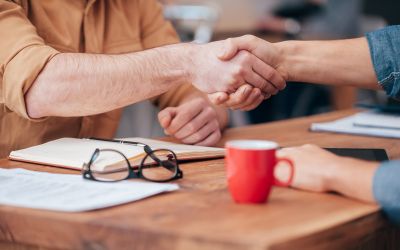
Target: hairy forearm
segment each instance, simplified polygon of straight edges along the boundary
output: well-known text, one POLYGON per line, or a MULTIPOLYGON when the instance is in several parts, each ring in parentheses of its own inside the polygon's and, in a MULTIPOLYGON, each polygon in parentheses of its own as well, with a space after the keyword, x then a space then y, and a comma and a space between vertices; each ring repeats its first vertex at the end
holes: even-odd
POLYGON ((379 89, 377 78, 375 73, 370 55, 368 44, 365 38, 333 41, 288 41, 275 44, 280 52, 281 58, 279 69, 286 76, 288 81, 293 81, 339 85, 350 85, 363 88, 379 89))
POLYGON ((380 163, 374 162, 370 162, 364 161, 348 158, 342 158, 340 162, 335 162, 335 164, 331 167, 326 181, 328 189, 342 194, 346 196, 352 197, 361 200, 371 202, 375 202, 373 194, 373 177, 380 163))
POLYGON ((58 116, 65 117, 93 115, 109 111, 159 95, 188 80, 185 69, 185 45, 174 45, 140 52, 117 55, 103 55, 72 53, 66 53, 57 55, 47 64, 25 96, 28 114, 33 118, 38 118, 46 116, 58 116))

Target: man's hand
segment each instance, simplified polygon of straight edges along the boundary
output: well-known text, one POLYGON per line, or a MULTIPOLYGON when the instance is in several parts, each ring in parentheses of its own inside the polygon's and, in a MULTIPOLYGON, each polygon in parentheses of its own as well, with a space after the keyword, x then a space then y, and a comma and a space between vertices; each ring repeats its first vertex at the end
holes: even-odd
MULTIPOLYGON (((281 66, 281 60, 279 51, 275 45, 252 35, 247 35, 236 38, 231 38, 226 40, 224 50, 219 57, 222 60, 230 60, 240 53, 244 50, 249 52, 254 55, 265 63, 265 71, 269 73, 269 82, 275 87, 275 91, 264 92, 264 99, 268 99, 273 95, 275 95, 286 87, 287 74, 281 66)), ((261 103, 260 98, 252 98, 248 96, 248 92, 253 93, 256 91, 257 86, 249 85, 245 92, 239 90, 235 93, 222 92, 210 94, 209 98, 215 105, 223 105, 234 109, 238 109, 246 111, 256 108, 261 103), (252 106, 248 104, 252 101, 252 106), (253 87, 253 90, 249 89, 253 87)))
POLYGON ((223 126, 218 119, 217 111, 202 97, 197 97, 186 102, 177 107, 169 107, 161 111, 158 115, 159 122, 164 129, 165 134, 173 136, 186 144, 193 144, 203 146, 213 146, 221 139, 221 127, 223 126))
POLYGON ((260 59, 266 64, 276 70, 278 70, 279 74, 286 80, 287 78, 287 74, 282 67, 282 59, 280 53, 278 49, 275 45, 255 36, 249 35, 244 36, 235 38, 230 38, 225 41, 226 45, 224 52, 218 57, 222 60, 230 60, 236 56, 241 50, 246 50, 260 59))
POLYGON ((271 95, 276 93, 285 87, 285 81, 273 68, 248 51, 244 50, 231 52, 236 45, 230 40, 225 40, 203 45, 188 46, 189 49, 191 61, 187 67, 189 74, 189 80, 200 90, 209 94, 217 92, 224 92, 229 94, 234 93, 241 85, 248 84, 254 87, 260 89, 264 95, 271 95))

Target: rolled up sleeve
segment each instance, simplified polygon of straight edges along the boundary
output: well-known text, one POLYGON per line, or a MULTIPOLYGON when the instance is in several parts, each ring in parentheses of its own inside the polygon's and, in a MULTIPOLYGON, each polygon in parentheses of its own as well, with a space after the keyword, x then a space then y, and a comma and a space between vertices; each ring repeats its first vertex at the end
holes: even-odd
POLYGON ((376 200, 381 206, 383 210, 393 222, 400 225, 400 180, 399 182, 400 174, 400 160, 383 163, 375 173, 373 184, 373 188, 374 196, 376 200))
POLYGON ((395 26, 390 26, 386 28, 376 31, 367 34, 367 37, 370 49, 372 59, 376 74, 381 85, 386 92, 388 96, 400 100, 400 26, 399 25, 395 26))
POLYGON ((49 60, 60 52, 46 45, 43 39, 37 34, 36 29, 27 18, 23 9, 19 5, 2 0, 0 0, 0 77, 0 101, 5 104, 7 111, 16 113, 22 117, 30 119, 27 113, 25 101, 24 97, 27 92, 49 60))

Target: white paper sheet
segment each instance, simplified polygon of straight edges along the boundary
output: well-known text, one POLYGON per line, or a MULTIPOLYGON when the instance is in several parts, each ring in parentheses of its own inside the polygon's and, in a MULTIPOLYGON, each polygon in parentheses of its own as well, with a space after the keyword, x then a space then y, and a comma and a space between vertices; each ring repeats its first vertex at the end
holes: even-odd
POLYGON ((331 132, 348 134, 363 135, 380 137, 393 138, 400 138, 400 130, 380 128, 369 127, 355 126, 354 122, 357 115, 353 115, 345 118, 330 122, 324 123, 313 123, 311 126, 311 130, 317 132, 321 131, 322 132, 331 132))
POLYGON ((136 181, 126 181, 114 183, 101 183, 84 179, 79 175, 73 175, 55 174, 31 171, 23 169, 0 169, 0 205, 6 205, 30 208, 42 209, 67 212, 77 212, 86 211, 104 208, 122 204, 138 200, 161 193, 173 191, 179 189, 179 186, 175 184, 164 184, 136 181))
POLYGON ((372 111, 363 112, 356 114, 354 118, 354 125, 357 126, 373 128, 391 129, 395 129, 400 130, 400 114, 390 113, 391 114, 385 113, 383 113, 376 110, 370 110, 372 111))

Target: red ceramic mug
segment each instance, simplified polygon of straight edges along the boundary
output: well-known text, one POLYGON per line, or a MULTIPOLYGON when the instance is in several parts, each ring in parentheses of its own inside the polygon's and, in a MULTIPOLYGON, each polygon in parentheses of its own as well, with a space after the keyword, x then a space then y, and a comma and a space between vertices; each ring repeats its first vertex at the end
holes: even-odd
POLYGON ((278 148, 278 144, 270 141, 250 140, 235 140, 226 143, 226 156, 225 161, 227 173, 228 187, 233 199, 238 203, 262 203, 267 202, 272 186, 289 186, 292 182, 294 174, 294 164, 288 159, 276 157, 276 151, 278 148), (290 174, 287 182, 282 182, 275 178, 274 174, 275 168, 278 162, 286 162, 290 169, 290 174))

